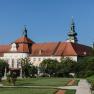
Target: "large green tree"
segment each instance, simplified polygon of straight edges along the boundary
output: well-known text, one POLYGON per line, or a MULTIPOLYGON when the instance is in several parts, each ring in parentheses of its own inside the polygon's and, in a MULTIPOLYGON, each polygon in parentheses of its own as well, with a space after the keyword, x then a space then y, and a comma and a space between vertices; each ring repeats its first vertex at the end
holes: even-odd
POLYGON ((87 77, 93 75, 94 75, 94 57, 92 56, 87 56, 89 57, 85 57, 83 58, 79 61, 77 66, 78 70, 78 77, 87 77))
POLYGON ((29 58, 22 58, 20 59, 21 69, 21 73, 20 73, 22 77, 26 77, 35 76, 33 75, 37 74, 37 67, 36 67, 31 64, 31 62, 29 58))
POLYGON ((0 81, 3 75, 4 77, 5 69, 5 67, 7 72, 9 65, 8 67, 8 63, 4 60, 0 59, 0 81))
POLYGON ((60 64, 59 63, 59 68, 57 69, 59 69, 57 73, 59 77, 60 76, 66 77, 69 76, 70 73, 75 73, 75 66, 77 62, 74 61, 68 58, 63 59, 62 57, 60 64))
POLYGON ((25 74, 29 69, 29 67, 31 63, 30 64, 30 59, 28 58, 23 58, 19 59, 19 62, 21 66, 20 72, 20 76, 23 77, 27 76, 27 74, 25 74))
POLYGON ((78 63, 68 58, 64 58, 66 59, 61 59, 61 62, 56 61, 58 60, 47 59, 43 60, 41 64, 40 63, 40 68, 42 72, 42 73, 47 74, 49 74, 51 76, 66 77, 68 77, 70 73, 74 73, 75 75, 76 67, 76 63, 78 63))
POLYGON ((45 59, 45 61, 44 59, 40 65, 40 70, 45 76, 45 74, 49 74, 49 76, 52 76, 56 74, 58 67, 58 63, 60 63, 56 60, 50 59, 45 59))

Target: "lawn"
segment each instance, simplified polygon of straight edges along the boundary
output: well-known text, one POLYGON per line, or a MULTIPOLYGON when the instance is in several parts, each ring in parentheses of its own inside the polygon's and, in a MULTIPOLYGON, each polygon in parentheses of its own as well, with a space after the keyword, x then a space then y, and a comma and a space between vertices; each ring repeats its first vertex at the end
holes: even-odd
POLYGON ((75 94, 76 90, 68 90, 64 93, 67 94, 75 94))
MULTIPOLYGON (((72 78, 25 78, 23 79, 19 79, 16 81, 16 85, 19 86, 63 86, 67 84, 71 79, 72 78)), ((3 81, 4 86, 5 85, 9 85, 7 81, 3 81)))
MULTIPOLYGON (((57 89, 38 89, 32 88, 34 89, 30 88, 0 88, 0 94, 55 94, 56 90, 57 89)), ((75 94, 75 90, 68 90, 64 93, 67 94, 75 94)))
POLYGON ((0 88, 0 94, 55 94, 53 93, 57 90, 53 89, 36 89, 32 88, 34 89, 30 88, 0 88))
MULTIPOLYGON (((32 87, 28 88, 22 88, 24 87, 16 88, 18 87, 14 88, 0 88, 0 94, 53 94, 58 90, 53 88, 53 87, 60 86, 68 85, 66 84, 71 80, 73 79, 71 78, 43 78, 45 77, 41 78, 40 77, 38 78, 31 78, 17 79, 16 84, 16 86, 40 86, 41 88, 36 87, 30 88, 32 87), (46 87, 45 89, 44 86, 52 86, 52 88, 49 87, 49 88, 46 87), (41 87, 42 86, 44 87, 41 87)), ((75 91, 73 90, 69 90, 64 94, 75 94, 75 91)), ((11 84, 10 84, 6 81, 2 81, 3 85, 7 86, 8 85, 13 85, 11 84)))
POLYGON ((91 84, 93 91, 94 89, 94 75, 91 76, 87 78, 87 79, 91 84))

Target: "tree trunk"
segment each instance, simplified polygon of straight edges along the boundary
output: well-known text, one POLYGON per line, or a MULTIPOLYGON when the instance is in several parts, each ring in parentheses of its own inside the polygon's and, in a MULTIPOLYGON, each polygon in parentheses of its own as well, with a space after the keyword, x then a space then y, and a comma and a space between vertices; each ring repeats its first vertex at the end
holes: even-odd
POLYGON ((20 78, 22 78, 23 77, 22 68, 20 70, 20 78))

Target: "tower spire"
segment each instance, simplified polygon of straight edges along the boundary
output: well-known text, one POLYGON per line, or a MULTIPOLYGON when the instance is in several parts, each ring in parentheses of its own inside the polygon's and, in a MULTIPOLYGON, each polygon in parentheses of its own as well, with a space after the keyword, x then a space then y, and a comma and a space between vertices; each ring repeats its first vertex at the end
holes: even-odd
POLYGON ((27 29, 25 24, 24 27, 23 34, 21 34, 25 37, 27 37, 27 29))
POLYGON ((70 27, 70 31, 68 33, 68 40, 66 41, 76 43, 78 42, 77 37, 77 33, 75 31, 75 24, 73 18, 72 16, 72 18, 70 27))

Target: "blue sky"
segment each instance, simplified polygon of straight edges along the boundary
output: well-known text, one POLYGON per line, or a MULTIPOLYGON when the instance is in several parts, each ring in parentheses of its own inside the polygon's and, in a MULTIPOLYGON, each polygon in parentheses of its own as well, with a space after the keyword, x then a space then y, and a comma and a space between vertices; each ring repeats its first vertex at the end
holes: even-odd
POLYGON ((28 31, 28 36, 33 40, 36 42, 50 42, 65 41, 67 38, 67 34, 69 30, 70 26, 71 19, 72 15, 74 18, 76 29, 77 34, 78 32, 78 37, 79 43, 87 44, 88 45, 92 45, 92 43, 94 40, 94 0, 0 0, 0 44, 6 44, 14 41, 18 38, 21 37, 23 28, 24 28, 24 25, 27 25, 28 31))

